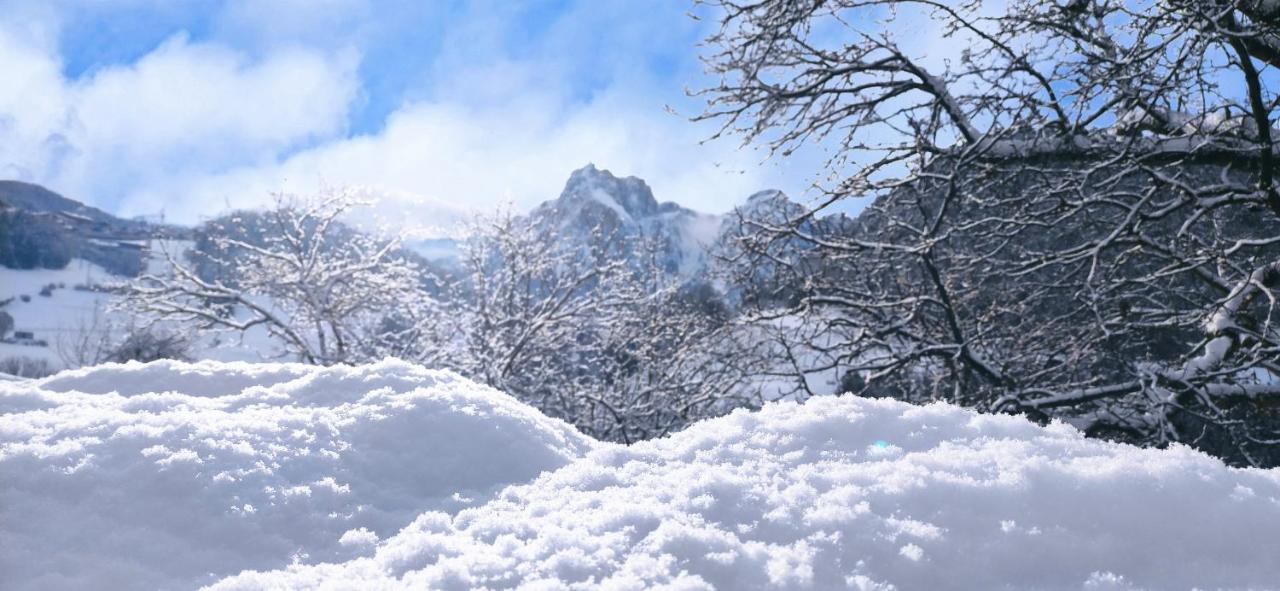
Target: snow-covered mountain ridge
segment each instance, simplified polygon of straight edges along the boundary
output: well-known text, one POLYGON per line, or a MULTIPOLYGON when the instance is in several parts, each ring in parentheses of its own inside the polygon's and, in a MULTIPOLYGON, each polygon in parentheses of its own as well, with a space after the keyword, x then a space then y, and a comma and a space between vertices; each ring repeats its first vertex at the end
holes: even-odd
MULTIPOLYGON (((554 232, 569 245, 629 247, 618 254, 634 257, 637 238, 650 241, 657 250, 659 267, 686 280, 703 271, 710 251, 723 236, 737 214, 709 214, 685 207, 673 201, 658 201, 648 183, 635 176, 620 177, 607 170, 589 164, 572 172, 559 196, 541 203, 523 217, 548 232, 554 232)), ((77 240, 102 242, 102 238, 117 235, 137 240, 158 235, 185 235, 186 229, 136 220, 123 220, 38 186, 12 181, 0 181, 0 211, 7 207, 39 215, 52 216, 65 226, 64 231, 76 235, 77 240)), ((804 207, 791 201, 779 190, 762 190, 746 198, 738 211, 749 216, 786 214, 793 215, 804 207)), ((444 237, 410 242, 405 245, 431 261, 457 258, 458 250, 456 240, 444 237)))
MULTIPOLYGON (((639 263, 653 251, 656 265, 663 271, 682 281, 699 278, 706 270, 710 256, 736 228, 741 218, 762 219, 778 222, 803 214, 804 206, 791 200, 785 193, 771 188, 748 195, 733 212, 718 214, 701 212, 672 201, 659 201, 644 179, 633 176, 621 177, 606 169, 589 164, 571 173, 560 195, 535 206, 522 219, 554 237, 565 248, 581 248, 591 252, 603 252, 639 263)), ((459 251, 457 241, 449 237, 412 242, 408 247, 430 260, 445 261, 456 259, 459 251)), ((839 219, 848 222, 845 216, 833 216, 827 220, 839 219)), ((832 221, 820 222, 831 227, 832 221)))

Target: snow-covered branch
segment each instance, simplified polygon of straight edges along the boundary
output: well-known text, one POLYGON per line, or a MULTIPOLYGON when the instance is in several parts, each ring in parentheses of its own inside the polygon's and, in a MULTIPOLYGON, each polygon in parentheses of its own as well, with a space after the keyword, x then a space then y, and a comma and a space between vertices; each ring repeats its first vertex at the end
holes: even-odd
POLYGON ((330 364, 362 360, 400 351, 386 339, 394 332, 419 329, 430 320, 434 302, 424 288, 424 277, 418 265, 400 252, 397 238, 382 240, 349 229, 338 220, 351 208, 361 203, 356 192, 333 189, 309 199, 279 195, 273 209, 263 213, 240 213, 205 227, 202 246, 186 261, 177 253, 168 253, 168 273, 142 275, 128 288, 126 305, 148 312, 156 317, 205 329, 219 329, 242 334, 261 329, 287 353, 307 363, 330 364))
POLYGON ((1011 409, 1109 424, 1126 438, 1148 443, 1189 442, 1240 464, 1280 464, 1280 432, 1271 416, 1280 384, 1280 334, 1274 324, 1280 240, 1275 76, 1280 5, 1258 0, 1195 0, 1187 2, 939 2, 928 0, 837 0, 814 2, 711 0, 721 19, 705 59, 721 78, 703 93, 709 101, 703 116, 781 156, 816 144, 832 155, 814 208, 773 210, 754 204, 743 215, 728 265, 749 317, 762 326, 787 325, 773 333, 797 375, 842 371, 841 384, 858 393, 919 400, 944 399, 988 409, 1011 409), (926 55, 902 30, 938 32, 961 50, 944 57, 926 55), (871 202, 855 219, 830 213, 848 198, 871 202))

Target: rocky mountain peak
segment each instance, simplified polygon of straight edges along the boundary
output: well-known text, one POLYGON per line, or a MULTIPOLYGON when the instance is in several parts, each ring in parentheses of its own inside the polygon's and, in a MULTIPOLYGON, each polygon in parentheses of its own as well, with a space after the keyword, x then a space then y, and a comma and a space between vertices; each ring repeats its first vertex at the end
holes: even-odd
POLYGON ((639 220, 653 216, 659 211, 659 205, 650 187, 642 179, 632 176, 619 178, 607 170, 599 169, 593 163, 573 172, 559 198, 561 206, 590 204, 603 206, 614 211, 623 222, 639 220))
POLYGON ((772 201, 785 200, 789 199, 782 191, 773 189, 764 190, 758 191, 747 198, 747 204, 772 201))

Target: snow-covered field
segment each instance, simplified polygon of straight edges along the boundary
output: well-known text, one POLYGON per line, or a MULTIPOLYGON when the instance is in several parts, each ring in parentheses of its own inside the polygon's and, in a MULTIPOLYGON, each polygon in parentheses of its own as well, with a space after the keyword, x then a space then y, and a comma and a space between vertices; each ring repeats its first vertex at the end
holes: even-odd
MULTIPOLYGON (((119 340, 124 336, 126 327, 146 323, 143 319, 112 305, 114 296, 104 291, 75 290, 75 285, 102 286, 126 282, 128 278, 111 274, 100 266, 82 259, 73 259, 64 269, 35 269, 23 270, 0 267, 0 300, 14 299, 1 308, 14 318, 16 331, 30 332, 47 346, 0 343, 0 359, 14 358, 44 362, 53 370, 79 366, 78 360, 74 359, 76 344, 80 341, 119 340), (51 284, 60 287, 40 296, 41 288, 51 284)), ((282 358, 279 348, 262 327, 255 327, 241 334, 208 331, 196 336, 191 343, 191 353, 194 358, 224 361, 268 361, 282 358)), ((190 241, 156 241, 147 261, 147 272, 160 275, 167 273, 170 265, 165 252, 181 259, 192 245, 190 241)), ((162 328, 180 329, 160 322, 162 328)))
POLYGON ((1039 427, 1019 418, 981 415, 943 404, 921 407, 891 401, 825 396, 705 422, 669 438, 626 447, 594 442, 502 394, 449 374, 392 361, 356 368, 174 362, 88 368, 36 381, 0 381, 0 589, 312 588, 570 588, 1139 589, 1280 588, 1280 470, 1236 470, 1189 449, 1145 450, 1086 439, 1068 426, 1039 427))
POLYGON ((65 268, 20 270, 0 267, 0 300, 14 299, 3 309, 15 319, 14 330, 34 333, 35 338, 47 342, 47 347, 0 343, 0 359, 12 357, 40 360, 56 369, 65 366, 58 345, 69 342, 83 333, 101 331, 101 322, 94 319, 105 317, 108 297, 106 293, 75 290, 75 285, 96 285, 120 279, 97 265, 81 259, 73 259, 65 268), (47 296, 39 295, 42 287, 50 284, 61 285, 47 296), (22 301, 21 296, 26 296, 28 301, 22 301))

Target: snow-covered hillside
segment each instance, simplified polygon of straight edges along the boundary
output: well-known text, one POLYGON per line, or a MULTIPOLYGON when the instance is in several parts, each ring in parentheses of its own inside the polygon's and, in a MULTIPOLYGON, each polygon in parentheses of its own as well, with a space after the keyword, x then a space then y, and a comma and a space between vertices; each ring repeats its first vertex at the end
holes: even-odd
MULTIPOLYGON (((78 367, 93 360, 75 358, 87 352, 77 348, 96 341, 119 342, 128 327, 144 324, 148 321, 114 305, 115 296, 106 288, 129 281, 129 277, 114 275, 97 264, 74 257, 64 269, 13 269, 0 267, 0 300, 9 302, 0 308, 14 318, 14 331, 32 332, 34 343, 0 342, 0 360, 15 359, 43 362, 52 370, 78 367)), ((240 335, 212 331, 190 334, 190 353, 193 358, 223 361, 252 361, 277 360, 285 356, 263 327, 255 327, 240 335)), ((169 272, 170 256, 182 261, 193 242, 183 240, 155 240, 147 254, 145 273, 163 275, 169 272)), ((185 328, 162 322, 156 325, 165 330, 181 331, 185 328)))
POLYGON ((102 330, 105 319, 110 313, 107 309, 109 294, 102 292, 83 289, 123 280, 95 264, 81 259, 72 259, 69 265, 62 269, 38 269, 22 270, 0 267, 0 301, 9 300, 8 304, 0 307, 14 318, 14 330, 33 333, 34 339, 43 342, 44 346, 7 343, 0 343, 0 359, 12 357, 39 360, 56 369, 66 366, 62 355, 58 354, 60 347, 65 350, 72 340, 102 330))
POLYGON ((1280 579, 1280 471, 1237 470, 1189 449, 1145 450, 1087 439, 1063 424, 1042 428, 1019 418, 979 415, 947 405, 921 407, 890 401, 828 396, 707 421, 669 438, 627 447, 595 443, 504 395, 451 375, 392 361, 358 368, 164 362, 84 369, 37 381, 0 381, 0 581, 5 589, 112 588, 400 588, 721 588, 990 589, 1273 588, 1280 579))

